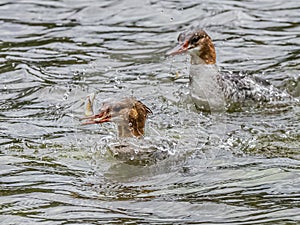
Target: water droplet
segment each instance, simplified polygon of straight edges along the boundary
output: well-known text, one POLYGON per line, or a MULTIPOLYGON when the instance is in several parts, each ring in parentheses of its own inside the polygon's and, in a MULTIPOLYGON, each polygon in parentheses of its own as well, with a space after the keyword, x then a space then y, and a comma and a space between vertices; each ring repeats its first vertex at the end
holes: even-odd
POLYGON ((66 92, 63 97, 63 100, 67 100, 69 96, 68 92, 67 94, 66 92))

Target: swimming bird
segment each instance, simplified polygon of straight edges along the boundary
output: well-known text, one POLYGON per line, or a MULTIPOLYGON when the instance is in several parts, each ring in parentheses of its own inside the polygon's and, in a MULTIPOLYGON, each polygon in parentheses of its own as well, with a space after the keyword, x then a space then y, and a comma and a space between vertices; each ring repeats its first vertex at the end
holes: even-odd
MULTIPOLYGON (((120 138, 131 137, 136 137, 138 138, 144 135, 144 129, 146 121, 148 114, 152 114, 152 111, 145 105, 140 101, 139 101, 134 98, 125 98, 118 101, 114 101, 104 102, 98 114, 97 114, 83 118, 87 120, 83 125, 92 124, 99 124, 109 122, 113 122, 117 124, 118 130, 118 135, 120 138)), ((90 103, 86 106, 90 109, 92 102, 88 102, 90 103)), ((87 100, 90 101, 90 99, 87 100)))
POLYGON ((290 98, 289 94, 280 91, 273 86, 267 81, 261 78, 255 77, 251 77, 246 75, 220 72, 216 64, 216 51, 211 37, 202 29, 194 29, 189 31, 179 34, 178 39, 178 46, 168 52, 167 55, 174 55, 186 53, 189 53, 191 60, 190 72, 189 76, 190 80, 190 94, 193 101, 198 108, 205 111, 222 111, 227 109, 232 106, 242 105, 246 102, 259 102, 259 103, 288 98, 290 98))
POLYGON ((98 113, 93 115, 92 107, 94 96, 92 95, 87 98, 86 110, 85 108, 87 117, 82 118, 86 120, 82 125, 95 124, 100 124, 109 122, 113 122, 117 124, 119 141, 116 143, 110 143, 107 149, 112 155, 114 157, 130 164, 143 164, 143 165, 156 162, 158 160, 164 159, 168 156, 167 152, 161 152, 143 139, 145 131, 144 131, 147 118, 152 112, 146 105, 134 98, 125 98, 120 100, 104 102, 98 113), (134 140, 130 138, 135 138, 134 140))

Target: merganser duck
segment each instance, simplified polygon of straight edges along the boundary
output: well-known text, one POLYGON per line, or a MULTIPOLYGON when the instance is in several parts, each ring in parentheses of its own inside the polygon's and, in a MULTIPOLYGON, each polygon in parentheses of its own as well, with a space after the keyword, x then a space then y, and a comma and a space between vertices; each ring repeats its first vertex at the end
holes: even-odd
POLYGON ((116 143, 111 143, 108 147, 108 151, 116 158, 131 164, 148 164, 167 157, 167 152, 159 152, 156 148, 146 146, 143 139, 142 146, 133 144, 131 143, 139 143, 139 141, 144 135, 144 129, 147 117, 153 112, 144 104, 134 98, 125 98, 119 101, 104 102, 98 114, 92 115, 93 113, 92 107, 94 96, 93 96, 88 96, 85 113, 88 116, 84 118, 87 122, 83 122, 82 125, 95 124, 99 124, 109 122, 113 122, 117 124, 118 130, 118 136, 121 140, 116 143), (135 141, 129 138, 135 138, 135 141))
MULTIPOLYGON (((144 129, 146 121, 148 114, 151 114, 152 112, 149 108, 140 101, 139 101, 134 98, 125 98, 121 100, 116 102, 104 102, 98 114, 97 114, 83 118, 87 120, 83 125, 92 124, 98 124, 108 122, 115 122, 118 127, 118 135, 120 138, 129 137, 136 137, 138 138, 144 135, 144 129)), ((87 110, 91 111, 92 100, 88 99, 87 110)))
POLYGON ((167 53, 167 55, 175 55, 189 52, 191 57, 190 76, 190 94, 193 101, 198 108, 205 111, 222 111, 237 105, 239 106, 250 100, 256 102, 265 102, 290 98, 290 96, 286 93, 281 92, 264 80, 262 78, 250 77, 244 75, 228 73, 221 74, 216 64, 216 54, 214 45, 209 35, 203 29, 197 29, 179 34, 178 39, 179 45, 167 53))

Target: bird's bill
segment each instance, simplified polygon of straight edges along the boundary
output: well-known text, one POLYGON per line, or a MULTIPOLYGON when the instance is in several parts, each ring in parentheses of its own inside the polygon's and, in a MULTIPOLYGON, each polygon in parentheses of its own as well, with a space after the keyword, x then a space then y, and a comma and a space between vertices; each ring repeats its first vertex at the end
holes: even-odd
POLYGON ((111 116, 110 112, 105 111, 101 111, 100 113, 95 115, 83 118, 82 120, 87 120, 81 124, 83 125, 96 124, 98 124, 108 122, 112 121, 111 120, 111 116))
POLYGON ((169 56, 180 54, 182 54, 188 51, 189 49, 189 45, 188 41, 186 41, 181 43, 180 43, 174 48, 166 53, 169 56))

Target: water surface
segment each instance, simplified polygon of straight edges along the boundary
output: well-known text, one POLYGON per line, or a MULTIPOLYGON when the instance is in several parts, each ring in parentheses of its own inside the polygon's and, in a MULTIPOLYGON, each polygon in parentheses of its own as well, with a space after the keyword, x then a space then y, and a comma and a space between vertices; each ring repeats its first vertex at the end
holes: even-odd
POLYGON ((300 108, 298 104, 272 105, 213 115, 198 112, 188 98, 188 60, 186 56, 165 57, 165 52, 174 46, 179 32, 193 26, 202 26, 214 40, 218 56, 218 65, 226 70, 260 76, 267 79, 278 88, 289 92, 296 98, 300 96, 300 34, 300 1, 218 1, 210 0, 197 3, 193 1, 99 1, 61 0, 53 1, 0 1, 0 172, 0 224, 219 224, 299 224, 300 180, 300 108), (122 162, 107 155, 107 147, 113 143, 122 141, 117 138, 116 127, 112 124, 97 126, 81 126, 78 119, 84 115, 84 100, 89 93, 96 93, 98 106, 106 99, 134 96, 143 101, 154 112, 147 122, 145 142, 130 140, 136 145, 154 147, 169 154, 169 158, 150 165, 138 165, 122 162))

